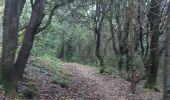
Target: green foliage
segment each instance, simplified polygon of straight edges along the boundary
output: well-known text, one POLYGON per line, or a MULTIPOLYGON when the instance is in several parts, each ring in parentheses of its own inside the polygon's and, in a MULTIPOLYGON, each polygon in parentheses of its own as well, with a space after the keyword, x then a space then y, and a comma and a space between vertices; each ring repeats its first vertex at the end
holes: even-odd
POLYGON ((118 72, 117 71, 115 66, 109 67, 111 66, 106 66, 105 70, 103 71, 107 74, 114 75, 118 72))
POLYGON ((42 56, 34 58, 32 58, 38 60, 34 62, 33 66, 39 67, 41 70, 46 70, 50 73, 52 73, 52 76, 50 78, 52 82, 57 84, 64 88, 66 88, 68 85, 69 81, 68 76, 69 78, 69 73, 63 70, 62 66, 61 68, 62 61, 61 61, 55 57, 47 55, 43 55, 45 56, 42 56))
POLYGON ((62 39, 60 35, 61 33, 59 29, 59 23, 56 19, 55 23, 52 23, 51 27, 53 28, 46 28, 48 29, 44 31, 36 36, 32 51, 32 55, 35 56, 49 55, 50 56, 57 57, 58 52, 59 53, 61 46, 60 48, 60 44, 62 44, 62 39))
POLYGON ((38 60, 34 62, 33 65, 33 66, 38 67, 42 69, 43 69, 47 70, 55 75, 60 75, 61 73, 65 73, 61 66, 62 62, 58 59, 52 56, 47 55, 43 55, 43 56, 32 58, 34 60, 38 60))
MULTIPOLYGON (((38 56, 47 55, 55 57, 59 57, 59 55, 61 55, 62 46, 64 45, 64 55, 63 59, 67 61, 83 63, 92 63, 92 57, 88 57, 82 58, 82 57, 92 55, 94 54, 83 53, 89 50, 86 49, 88 49, 87 47, 93 38, 92 33, 87 27, 83 27, 80 25, 73 25, 69 23, 65 22, 61 23, 56 19, 50 24, 52 25, 40 34, 36 36, 32 51, 32 55, 34 56, 38 56)), ((92 51, 91 49, 92 52, 94 48, 92 47, 91 47, 92 51)))
POLYGON ((37 88, 33 82, 27 82, 27 84, 26 82, 22 88, 24 88, 22 90, 18 92, 18 96, 23 98, 32 99, 33 99, 34 96, 38 94, 38 92, 37 88))
POLYGON ((63 78, 55 76, 56 77, 53 77, 51 78, 52 82, 57 84, 64 88, 67 88, 68 86, 69 80, 67 78, 63 78))
POLYGON ((49 65, 47 69, 47 70, 52 73, 53 73, 53 76, 51 78, 52 82, 57 84, 64 88, 66 88, 68 85, 69 81, 67 77, 69 76, 69 73, 68 73, 62 69, 61 65, 62 63, 60 60, 53 57, 44 56, 39 58, 41 58, 41 60, 47 60, 45 61, 49 62, 50 67, 49 65))

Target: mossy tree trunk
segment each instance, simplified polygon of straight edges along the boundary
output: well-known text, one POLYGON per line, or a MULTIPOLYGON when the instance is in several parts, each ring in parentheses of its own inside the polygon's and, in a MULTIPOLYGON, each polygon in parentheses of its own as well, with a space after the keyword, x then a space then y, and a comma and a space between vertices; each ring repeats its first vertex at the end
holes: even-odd
POLYGON ((24 69, 25 69, 30 53, 33 44, 34 38, 40 25, 42 21, 44 16, 44 12, 46 1, 47 0, 35 0, 34 5, 33 3, 32 13, 29 23, 26 29, 22 45, 19 51, 17 59, 15 65, 16 76, 17 80, 19 80, 23 78, 24 69))
POLYGON ((1 66, 1 81, 3 88, 8 95, 12 96, 12 97, 16 95, 16 90, 15 69, 14 62, 15 64, 15 55, 17 47, 18 33, 19 19, 23 8, 25 3, 25 0, 5 0, 5 5, 3 21, 3 44, 2 49, 1 66))
POLYGON ((121 23, 121 22, 124 18, 126 21, 126 17, 122 17, 121 15, 123 15, 126 10, 127 9, 123 9, 125 8, 121 6, 124 5, 123 1, 115 1, 111 0, 110 2, 109 9, 110 9, 108 14, 107 17, 110 29, 110 33, 112 42, 112 47, 117 58, 118 58, 117 61, 117 69, 119 73, 120 76, 122 76, 123 64, 123 59, 124 61, 123 57, 126 53, 127 49, 127 42, 128 36, 128 32, 127 32, 128 30, 123 31, 125 32, 121 31, 127 27, 129 26, 124 23, 121 23), (113 6, 113 4, 116 4, 116 6, 113 6))
POLYGON ((95 52, 95 56, 97 57, 98 65, 100 68, 100 73, 104 73, 104 68, 105 70, 104 65, 104 61, 101 55, 101 51, 100 53, 101 49, 101 33, 102 25, 104 17, 103 7, 102 2, 101 0, 97 0, 96 3, 95 15, 94 22, 95 26, 94 27, 94 31, 96 43, 95 52))
MULTIPOLYGON (((47 20, 45 24, 43 25, 45 26, 40 27, 40 25, 45 15, 44 10, 45 12, 45 6, 47 2, 47 0, 31 0, 32 11, 29 23, 28 24, 26 27, 26 30, 24 36, 23 42, 19 51, 15 65, 16 77, 17 80, 21 80, 23 77, 24 70, 25 68, 30 54, 34 40, 35 35, 39 33, 45 29, 51 24, 54 13, 56 9, 60 7, 69 3, 74 2, 74 0, 69 0, 65 2, 57 3, 56 2, 51 10, 47 20)), ((16 2, 18 2, 17 0, 16 2)))
POLYGON ((159 48, 158 44, 159 40, 160 29, 159 31, 160 19, 160 13, 161 1, 163 0, 151 0, 151 5, 150 10, 148 14, 148 18, 150 26, 151 36, 150 49, 149 64, 147 72, 147 80, 145 86, 147 88, 155 88, 155 87, 157 80, 157 76, 159 61, 159 48))

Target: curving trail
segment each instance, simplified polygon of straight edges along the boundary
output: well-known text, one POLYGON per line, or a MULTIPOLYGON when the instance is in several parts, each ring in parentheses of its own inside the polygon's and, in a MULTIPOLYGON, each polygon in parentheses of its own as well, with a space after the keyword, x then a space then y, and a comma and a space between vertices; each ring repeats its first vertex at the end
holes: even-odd
MULTIPOLYGON (((86 85, 92 85, 88 83, 92 83, 96 85, 98 87, 89 86, 93 91, 89 91, 87 92, 92 92, 93 95, 91 96, 95 96, 94 93, 98 93, 96 94, 101 97, 98 97, 98 99, 94 99, 97 100, 161 100, 161 96, 162 97, 160 93, 146 93, 141 91, 144 91, 140 88, 137 88, 137 95, 134 95, 130 94, 130 88, 129 90, 130 82, 124 80, 119 77, 113 77, 109 76, 101 75, 97 73, 96 69, 82 65, 75 63, 64 63, 63 65, 65 69, 69 71, 73 74, 74 78, 73 77, 74 82, 77 81, 81 80, 79 79, 86 80, 84 83, 81 84, 86 85), (96 89, 93 89, 94 88, 96 89), (138 95, 139 94, 141 95, 138 95)), ((79 100, 95 100, 92 98, 93 97, 84 99, 86 98, 82 98, 79 100)), ((73 84, 78 86, 80 84, 73 84)))

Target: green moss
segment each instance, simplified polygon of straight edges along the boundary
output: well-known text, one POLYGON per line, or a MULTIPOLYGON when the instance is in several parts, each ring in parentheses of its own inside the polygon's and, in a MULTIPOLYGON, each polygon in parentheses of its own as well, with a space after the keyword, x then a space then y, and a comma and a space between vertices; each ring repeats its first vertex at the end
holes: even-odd
POLYGON ((6 94, 7 95, 11 97, 14 97, 15 99, 16 95, 16 87, 15 82, 5 82, 3 79, 2 81, 2 87, 6 94))

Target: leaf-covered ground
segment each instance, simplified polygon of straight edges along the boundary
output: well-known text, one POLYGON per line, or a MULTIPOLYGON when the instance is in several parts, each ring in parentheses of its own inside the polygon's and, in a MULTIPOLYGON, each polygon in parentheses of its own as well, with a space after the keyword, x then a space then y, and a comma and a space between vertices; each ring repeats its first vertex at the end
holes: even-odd
MULTIPOLYGON (((37 67, 31 66, 27 66, 25 77, 28 83, 28 79, 30 83, 36 87, 36 90, 32 90, 34 94, 27 94, 28 97, 33 99, 29 99, 25 98, 24 100, 161 100, 162 96, 162 92, 153 92, 149 90, 146 90, 142 89, 142 83, 138 85, 137 90, 137 94, 135 95, 130 94, 130 82, 124 80, 117 76, 114 77, 110 76, 102 75, 98 74, 96 69, 91 67, 89 67, 75 63, 65 63, 61 66, 70 74, 68 75, 70 82, 69 80, 68 86, 64 87, 62 87, 51 80, 51 77, 53 77, 53 74, 49 72, 44 69, 43 70, 37 67)), ((29 87, 24 87, 26 83, 22 82, 19 87, 19 90, 22 91, 22 89, 28 88, 29 91, 29 87)), ((4 93, 1 89, 0 96, 0 100, 8 100, 7 98, 5 99, 4 93)))

